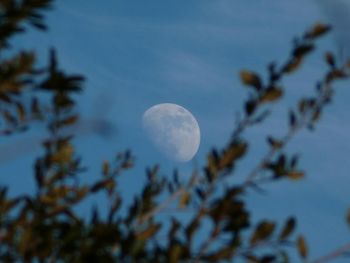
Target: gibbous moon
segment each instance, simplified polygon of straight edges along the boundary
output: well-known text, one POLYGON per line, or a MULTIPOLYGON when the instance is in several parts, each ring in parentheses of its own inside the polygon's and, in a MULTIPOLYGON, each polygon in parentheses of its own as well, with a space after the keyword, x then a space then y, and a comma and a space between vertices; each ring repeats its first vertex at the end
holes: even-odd
POLYGON ((158 150, 170 159, 181 162, 186 162, 191 160, 197 152, 200 144, 200 128, 194 116, 186 109, 176 104, 168 103, 164 103, 162 104, 158 104, 153 106, 144 112, 142 120, 143 126, 144 129, 158 150))

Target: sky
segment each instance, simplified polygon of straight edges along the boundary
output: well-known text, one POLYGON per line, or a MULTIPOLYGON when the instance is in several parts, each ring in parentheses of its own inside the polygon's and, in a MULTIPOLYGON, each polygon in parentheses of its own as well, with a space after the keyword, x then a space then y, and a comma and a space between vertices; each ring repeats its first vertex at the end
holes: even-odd
MULTIPOLYGON (((299 35, 317 21, 327 21, 335 26, 333 34, 319 42, 320 49, 311 56, 298 74, 285 79, 286 95, 281 102, 273 106, 273 114, 262 127, 250 129, 246 136, 252 143, 251 151, 245 160, 239 163, 237 179, 244 178, 252 166, 267 149, 265 136, 283 134, 287 127, 285 120, 289 109, 303 95, 312 94, 315 82, 327 68, 322 61, 324 51, 333 50, 344 57, 350 54, 350 34, 347 30, 350 23, 350 4, 345 0, 295 0, 235 1, 231 0, 125 1, 106 0, 102 1, 58 1, 46 17, 50 32, 42 33, 31 30, 29 34, 14 38, 14 48, 28 47, 37 51, 39 63, 45 64, 49 47, 55 46, 62 67, 68 71, 85 75, 87 79, 79 105, 82 121, 75 143, 88 169, 85 179, 91 181, 99 175, 101 161, 114 159, 116 152, 131 148, 136 157, 136 168, 124 176, 124 193, 130 194, 136 183, 140 184, 146 166, 160 163, 162 173, 169 174, 176 166, 184 178, 188 177, 194 167, 204 165, 209 149, 222 146, 227 142, 234 125, 237 114, 242 113, 243 102, 247 97, 247 91, 240 83, 238 72, 243 68, 265 73, 266 65, 272 61, 283 61, 288 54, 293 37, 299 35), (176 163, 167 159, 155 149, 142 129, 141 119, 144 112, 153 105, 159 103, 176 103, 188 109, 198 121, 201 131, 201 143, 198 153, 192 161, 187 163, 176 163), (97 137, 90 125, 96 121, 105 121, 114 127, 108 137, 97 137)), ((334 102, 325 112, 315 132, 301 132, 287 149, 291 152, 298 152, 301 157, 300 165, 307 173, 306 179, 299 182, 282 182, 266 186, 267 194, 249 193, 248 203, 254 210, 254 219, 264 217, 283 221, 287 216, 296 215, 300 221, 298 230, 305 234, 311 245, 311 256, 315 258, 350 240, 349 231, 344 219, 349 203, 350 164, 348 160, 350 147, 349 83, 338 83, 334 102)), ((9 176, 1 175, 0 181, 13 187, 13 193, 31 191, 35 188, 32 178, 27 175, 18 180, 19 173, 26 173, 40 151, 40 140, 46 133, 43 127, 34 127, 28 134, 0 141, 0 164, 9 176)), ((346 258, 334 262, 349 262, 346 258)))

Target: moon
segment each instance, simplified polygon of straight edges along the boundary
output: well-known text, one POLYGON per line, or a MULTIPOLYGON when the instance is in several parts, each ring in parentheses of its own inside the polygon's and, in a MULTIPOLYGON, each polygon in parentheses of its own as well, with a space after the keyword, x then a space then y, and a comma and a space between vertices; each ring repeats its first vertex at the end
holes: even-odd
POLYGON ((152 106, 144 112, 142 119, 143 128, 157 149, 169 159, 180 162, 188 162, 194 157, 198 150, 200 143, 200 129, 197 121, 193 115, 185 108, 176 104, 170 103, 163 103, 152 106))

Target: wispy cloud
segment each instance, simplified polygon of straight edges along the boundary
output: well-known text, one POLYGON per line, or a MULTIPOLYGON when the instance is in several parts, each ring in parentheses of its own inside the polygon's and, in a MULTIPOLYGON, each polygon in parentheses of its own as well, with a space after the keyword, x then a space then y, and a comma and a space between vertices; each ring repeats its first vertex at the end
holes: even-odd
POLYGON ((178 50, 174 50, 176 51, 167 53, 165 57, 161 75, 167 82, 172 83, 179 87, 179 90, 191 88, 196 88, 204 92, 209 89, 218 91, 222 87, 226 88, 231 85, 229 76, 225 75, 220 67, 216 67, 215 64, 206 61, 205 57, 201 57, 192 53, 188 53, 178 50))
MULTIPOLYGON (((156 34, 165 36, 177 36, 192 40, 205 37, 209 40, 232 42, 237 43, 241 42, 252 45, 259 38, 259 46, 263 45, 265 39, 270 39, 276 36, 276 34, 285 32, 288 24, 293 22, 293 28, 304 23, 306 19, 295 19, 295 13, 290 11, 298 9, 298 4, 275 1, 266 10, 266 4, 262 2, 247 3, 242 5, 232 1, 221 0, 217 1, 205 1, 193 7, 194 11, 192 15, 179 19, 173 19, 165 20, 160 23, 156 20, 135 17, 107 14, 97 14, 90 11, 71 8, 69 6, 61 8, 67 15, 87 25, 90 31, 101 32, 131 32, 135 34, 156 34), (280 24, 275 22, 280 20, 280 24)), ((305 4, 302 11, 307 17, 312 9, 310 4, 305 4)))

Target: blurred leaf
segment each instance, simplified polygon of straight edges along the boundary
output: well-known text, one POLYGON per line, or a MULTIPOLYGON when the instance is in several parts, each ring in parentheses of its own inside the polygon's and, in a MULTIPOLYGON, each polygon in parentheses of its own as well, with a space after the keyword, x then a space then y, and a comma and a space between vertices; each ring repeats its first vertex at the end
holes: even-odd
POLYGON ((181 226, 180 222, 176 219, 172 217, 171 220, 171 226, 169 231, 168 236, 169 241, 174 240, 176 235, 176 234, 180 228, 181 226))
POLYGON ((74 115, 72 116, 71 116, 59 121, 59 126, 64 126, 71 125, 75 123, 76 123, 79 118, 79 116, 78 115, 74 115))
POLYGON ((18 116, 20 121, 23 122, 25 119, 25 114, 26 116, 25 111, 23 105, 20 103, 16 103, 16 107, 18 116))
POLYGON ((306 257, 307 259, 308 254, 308 250, 306 242, 303 236, 299 236, 297 240, 297 245, 298 251, 300 256, 305 259, 306 257))
POLYGON ((327 63, 331 68, 335 68, 336 64, 334 56, 331 52, 326 52, 325 55, 325 59, 327 63))
POLYGON ((225 149, 220 157, 218 166, 219 170, 226 168, 228 168, 233 165, 234 161, 237 159, 241 158, 246 152, 247 148, 247 144, 243 142, 232 142, 227 149, 225 149))
POLYGON ((42 116, 41 111, 39 105, 38 99, 37 98, 33 98, 31 102, 31 111, 30 109, 33 118, 41 118, 42 116))
POLYGON ((207 161, 207 166, 205 169, 206 173, 205 173, 207 181, 210 182, 212 182, 215 178, 217 175, 218 170, 217 163, 218 165, 219 156, 216 150, 214 149, 208 154, 207 161))
POLYGON ((247 263, 261 263, 258 257, 250 253, 246 253, 245 255, 244 253, 244 257, 247 259, 247 263))
POLYGON ((291 128, 295 128, 297 123, 297 119, 295 114, 291 109, 289 112, 289 125, 291 128))
POLYGON ((320 119, 321 115, 321 111, 318 107, 314 112, 312 116, 312 119, 310 119, 314 122, 318 121, 320 119))
POLYGON ((279 240, 283 240, 289 237, 290 235, 294 230, 296 225, 296 221, 294 217, 290 217, 285 224, 279 236, 279 240))
POLYGON ((206 256, 206 260, 208 260, 208 262, 221 262, 224 260, 230 260, 232 256, 234 251, 234 247, 230 246, 222 246, 224 247, 220 248, 216 251, 212 253, 207 257, 206 256))
POLYGON ((259 76, 255 73, 250 71, 244 70, 243 69, 240 73, 240 77, 243 84, 247 86, 253 87, 257 90, 259 90, 262 88, 262 84, 259 76))
POLYGON ((197 195, 200 199, 202 202, 205 198, 205 194, 203 190, 200 188, 199 187, 195 188, 195 190, 197 195))
POLYGON ((180 197, 179 203, 178 207, 180 208, 184 208, 189 204, 191 197, 190 193, 186 191, 186 192, 183 193, 180 197))
POLYGON ((281 141, 274 138, 270 136, 268 136, 267 139, 267 141, 272 148, 276 149, 280 149, 283 145, 283 143, 281 141))
POLYGON ((306 110, 308 106, 308 104, 306 100, 305 99, 301 99, 298 103, 298 109, 300 113, 304 113, 306 110))
POLYGON ((69 143, 65 143, 59 147, 58 151, 51 156, 51 162, 63 164, 68 163, 72 160, 74 151, 74 147, 69 143))
POLYGON ((316 23, 310 31, 306 33, 306 37, 309 38, 317 38, 323 35, 329 31, 331 30, 331 26, 324 24, 320 23, 316 23))
POLYGON ((279 88, 273 87, 271 87, 267 89, 264 94, 261 98, 261 102, 272 102, 277 100, 283 95, 283 91, 279 88))
POLYGON ((287 177, 293 180, 299 180, 303 178, 305 177, 303 176, 305 176, 303 172, 299 171, 291 171, 287 173, 287 177))
POLYGON ((262 257, 260 261, 260 263, 271 263, 276 262, 276 256, 272 255, 266 255, 262 257))
POLYGON ((188 240, 190 244, 190 242, 192 239, 192 237, 195 232, 200 226, 200 219, 199 217, 195 217, 191 222, 186 228, 185 231, 187 240, 188 240))
POLYGON ((9 111, 5 110, 3 112, 2 111, 3 117, 8 124, 11 125, 17 125, 17 120, 9 111))
POLYGON ((257 106, 257 102, 254 100, 248 100, 245 104, 245 111, 248 116, 252 115, 254 112, 257 106))
POLYGON ((251 237, 250 242, 250 244, 254 245, 260 241, 262 241, 269 238, 272 234, 275 228, 275 223, 268 221, 263 221, 259 223, 255 230, 255 231, 251 237))
POLYGON ((299 156, 297 155, 293 155, 293 156, 291 159, 290 166, 293 170, 297 165, 299 156))
POLYGON ((303 45, 296 47, 294 51, 293 50, 293 54, 294 58, 301 58, 312 51, 314 49, 314 45, 312 44, 303 44, 303 45))
POLYGON ((46 25, 42 23, 34 21, 29 22, 35 27, 40 30, 46 31, 48 29, 46 25))
POLYGON ((145 240, 151 237, 157 233, 161 226, 160 224, 151 224, 148 228, 141 232, 136 234, 136 238, 138 239, 145 240))
POLYGON ((4 93, 2 92, 0 92, 0 99, 2 102, 11 103, 12 101, 10 97, 4 93))
POLYGON ((268 110, 266 110, 264 111, 255 118, 252 122, 256 124, 260 123, 266 119, 270 114, 271 112, 268 110))
POLYGON ((347 77, 348 77, 348 75, 345 71, 337 69, 335 69, 331 71, 327 76, 327 82, 330 83, 332 81, 339 79, 343 79, 347 77))
POLYGON ((115 183, 113 179, 112 178, 108 178, 106 179, 105 179, 95 183, 90 189, 91 192, 97 192, 101 190, 106 189, 108 190, 110 187, 114 187, 115 185, 115 183))
POLYGON ((104 161, 102 165, 102 173, 104 176, 108 176, 110 173, 110 165, 108 161, 104 161))
POLYGON ((168 256, 169 263, 176 263, 180 261, 181 256, 184 251, 183 247, 178 243, 177 242, 175 243, 170 245, 169 250, 169 258, 168 256))
POLYGON ((300 57, 295 57, 288 63, 287 63, 283 69, 283 73, 284 72, 289 74, 292 73, 298 69, 301 65, 303 61, 303 57, 299 56, 300 57))
POLYGON ((350 209, 348 209, 346 217, 346 220, 349 226, 350 226, 350 209))

